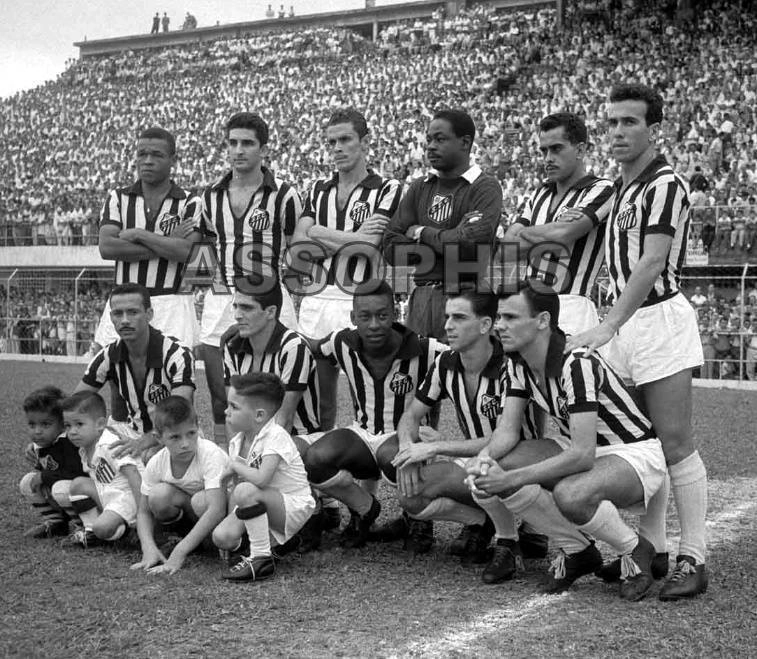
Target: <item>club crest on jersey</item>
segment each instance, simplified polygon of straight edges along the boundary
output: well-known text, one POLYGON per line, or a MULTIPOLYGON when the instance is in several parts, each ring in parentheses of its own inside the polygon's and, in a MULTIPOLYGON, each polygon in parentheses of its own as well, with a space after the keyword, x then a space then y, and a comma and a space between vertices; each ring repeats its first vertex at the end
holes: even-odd
POLYGON ((39 463, 42 470, 51 471, 55 471, 59 469, 59 464, 51 455, 47 455, 39 458, 39 463))
POLYGON ((636 210, 636 204, 627 201, 616 218, 616 223, 620 231, 626 231, 634 227, 637 223, 636 210))
POLYGON ((269 228, 270 224, 270 218, 268 212, 264 209, 258 208, 251 213, 248 219, 248 224, 252 231, 263 231, 269 228))
POLYGON ((350 213, 350 218, 355 227, 359 227, 370 215, 370 206, 368 202, 364 201, 358 201, 354 203, 350 213))
POLYGON ((487 394, 483 394, 481 401, 481 413, 488 419, 495 419, 501 413, 501 409, 498 396, 487 394))
POLYGON ((262 463, 262 455, 257 453, 250 456, 248 462, 249 466, 256 469, 259 469, 262 463))
POLYGON ((180 218, 177 214, 171 213, 164 213, 161 217, 158 224, 160 230, 164 236, 169 236, 180 223, 180 218))
POLYGON ((412 391, 413 387, 413 381, 411 375, 398 372, 395 372, 393 375, 389 385, 390 390, 396 395, 404 395, 412 391))
POLYGON ((428 215, 429 219, 436 223, 442 223, 446 221, 451 217, 452 211, 453 199, 452 195, 437 195, 439 194, 433 196, 432 203, 428 210, 428 215))
POLYGON ((563 418, 568 418, 569 414, 568 413, 568 404, 567 397, 563 394, 559 394, 557 397, 557 405, 559 414, 563 418))
POLYGON ((148 399, 152 404, 156 404, 160 401, 170 396, 170 391, 166 386, 162 384, 157 385, 153 384, 149 386, 148 393, 148 399))
POLYGON ((106 459, 100 459, 95 468, 95 477, 98 482, 107 484, 114 480, 116 472, 111 464, 106 459))

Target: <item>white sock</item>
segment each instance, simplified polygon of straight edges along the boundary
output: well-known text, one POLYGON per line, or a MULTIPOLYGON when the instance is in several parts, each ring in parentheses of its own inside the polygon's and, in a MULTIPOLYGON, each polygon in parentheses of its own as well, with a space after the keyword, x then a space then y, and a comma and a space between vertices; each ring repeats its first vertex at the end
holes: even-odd
POLYGON ((484 513, 481 509, 472 507, 447 497, 440 497, 431 501, 422 511, 417 514, 411 514, 410 517, 420 520, 443 520, 460 522, 467 525, 484 524, 486 517, 484 513))
POLYGON ((639 524, 639 534, 651 542, 657 553, 667 553, 666 522, 667 510, 670 491, 670 479, 667 473, 661 487, 649 501, 646 509, 646 513, 640 517, 639 524))
POLYGON ((573 554, 581 551, 589 545, 589 541, 584 534, 579 531, 575 524, 565 518, 555 504, 552 493, 538 485, 532 484, 523 487, 510 496, 502 500, 509 510, 516 514, 529 524, 537 532, 545 535, 567 554, 573 554))
POLYGON ((252 518, 243 520, 250 542, 250 557, 261 556, 271 556, 271 551, 268 516, 267 512, 252 518))
POLYGON ((617 509, 611 502, 604 500, 599 505, 593 517, 586 523, 576 528, 605 542, 615 549, 619 555, 628 554, 638 545, 638 534, 623 521, 617 509))
POLYGON ((504 504, 500 498, 495 496, 484 498, 480 498, 473 494, 474 500, 485 512, 492 521, 495 529, 495 538, 517 540, 518 536, 517 528, 514 515, 504 504))
POLYGON ((705 562, 706 544, 706 530, 705 523, 707 508, 707 475, 705 466, 698 452, 696 451, 690 455, 674 465, 669 465, 669 471, 672 488, 681 527, 681 537, 679 547, 679 555, 687 555, 693 557, 698 564, 705 562))

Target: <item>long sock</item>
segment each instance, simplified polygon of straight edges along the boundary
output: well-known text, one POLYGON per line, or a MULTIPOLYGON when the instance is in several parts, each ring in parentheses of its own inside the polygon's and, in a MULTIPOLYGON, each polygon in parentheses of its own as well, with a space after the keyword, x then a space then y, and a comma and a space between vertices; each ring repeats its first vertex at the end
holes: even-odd
POLYGON ((80 519, 83 525, 86 530, 92 530, 95 522, 99 516, 96 502, 87 495, 80 495, 74 494, 70 496, 72 507, 80 519))
POLYGON ((705 563, 706 545, 706 530, 705 523, 707 508, 707 475, 705 466, 697 450, 676 464, 668 466, 674 498, 680 522, 681 536, 679 547, 679 555, 687 555, 692 557, 699 563, 705 563))
POLYGON ((486 516, 482 510, 459 502, 453 499, 446 497, 440 497, 433 500, 421 511, 417 514, 411 514, 410 517, 421 520, 443 520, 460 522, 467 525, 482 524, 485 522, 486 516))
POLYGON ((670 477, 666 474, 662 485, 656 494, 651 497, 648 503, 645 514, 640 517, 639 524, 639 534, 651 542, 654 547, 656 552, 661 553, 667 552, 666 523, 667 510, 670 492, 670 477))
POLYGON ((555 504, 552 493, 538 485, 532 484, 521 488, 513 494, 502 500, 508 509, 530 524, 533 529, 542 534, 546 535, 567 554, 573 554, 581 551, 589 545, 589 540, 575 525, 564 517, 555 504))
POLYGON ((63 511, 59 508, 50 504, 46 498, 41 494, 35 493, 31 498, 31 504, 35 511, 39 513, 45 522, 54 523, 66 522, 66 517, 63 511))
POLYGON ((257 505, 241 508, 237 508, 236 515, 244 523, 250 542, 250 556, 271 556, 271 551, 268 516, 264 506, 257 505))
POLYGON ((638 543, 638 534, 623 521, 617 509, 611 502, 604 500, 599 505, 593 517, 586 523, 576 528, 607 543, 620 555, 630 553, 638 543))
POLYGON ((484 498, 480 498, 473 494, 474 500, 485 512, 492 521, 495 529, 495 538, 517 540, 518 535, 515 518, 511 511, 506 507, 501 499, 495 496, 484 498))

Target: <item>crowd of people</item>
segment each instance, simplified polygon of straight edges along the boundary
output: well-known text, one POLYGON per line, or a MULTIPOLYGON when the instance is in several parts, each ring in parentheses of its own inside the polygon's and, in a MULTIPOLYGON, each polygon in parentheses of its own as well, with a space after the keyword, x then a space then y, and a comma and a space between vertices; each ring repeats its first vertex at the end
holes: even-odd
POLYGON ((603 142, 603 116, 607 89, 618 79, 632 77, 662 90, 668 110, 659 145, 671 164, 689 177, 697 206, 731 207, 726 211, 701 215, 717 231, 703 228, 706 249, 750 251, 754 240, 754 206, 757 193, 756 124, 757 73, 753 56, 757 23, 755 9, 715 0, 686 23, 663 3, 631 3, 600 20, 570 18, 562 31, 554 30, 554 10, 493 13, 490 7, 474 7, 455 16, 386 25, 375 44, 341 28, 270 32, 241 38, 72 61, 60 78, 0 102, 5 121, 0 136, 0 240, 6 244, 74 244, 92 239, 95 220, 107 189, 133 176, 133 164, 126 148, 140 127, 151 124, 167 125, 179 135, 180 159, 175 178, 195 190, 213 181, 223 170, 222 122, 231 108, 247 107, 259 110, 272 126, 270 166, 304 193, 329 168, 321 126, 331 106, 349 104, 365 109, 374 143, 370 161, 378 172, 408 182, 424 173, 425 123, 438 105, 458 106, 472 111, 481 130, 473 158, 484 170, 495 174, 503 185, 505 221, 510 220, 541 179, 537 133, 538 117, 566 109, 585 117, 594 147, 587 166, 597 175, 615 178, 618 172, 603 142))

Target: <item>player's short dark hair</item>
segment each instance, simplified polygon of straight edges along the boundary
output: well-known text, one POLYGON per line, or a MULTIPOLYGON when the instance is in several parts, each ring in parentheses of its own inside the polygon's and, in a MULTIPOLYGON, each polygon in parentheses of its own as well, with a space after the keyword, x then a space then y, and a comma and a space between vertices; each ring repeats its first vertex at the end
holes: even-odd
POLYGON ((136 294, 140 295, 145 309, 146 310, 151 308, 151 299, 149 291, 146 287, 141 284, 134 282, 128 282, 126 283, 117 285, 110 291, 109 300, 110 300, 117 295, 123 295, 136 294))
POLYGON ((354 300, 361 297, 379 296, 383 296, 387 297, 392 305, 394 304, 394 293, 389 283, 384 280, 378 279, 370 279, 356 286, 353 296, 354 300))
POLYGON ((497 312, 498 297, 491 289, 481 283, 477 284, 462 284, 458 291, 449 293, 447 299, 453 299, 462 298, 468 300, 471 304, 474 314, 478 317, 489 317, 493 323, 496 318, 497 312))
POLYGON ((226 127, 226 137, 228 138, 232 129, 244 129, 253 130, 261 147, 267 144, 269 139, 269 128, 267 123, 258 113, 244 112, 240 112, 233 115, 228 121, 226 127))
POLYGON ((85 415, 92 419, 107 418, 107 410, 105 402, 99 393, 91 391, 79 391, 63 399, 60 403, 61 410, 64 412, 74 412, 85 415))
POLYGON ((585 123, 578 115, 568 112, 561 112, 548 115, 541 119, 539 123, 539 131, 544 132, 556 129, 562 127, 568 140, 574 145, 588 142, 588 132, 585 123))
POLYGON ((283 296, 280 283, 278 278, 275 274, 271 275, 254 271, 242 277, 235 278, 235 283, 236 291, 253 299, 264 309, 272 306, 276 306, 276 319, 280 315, 283 302, 283 296))
POLYGON ((550 328, 554 330, 558 329, 559 325, 560 305, 558 294, 544 286, 534 286, 528 279, 518 280, 517 291, 505 290, 498 292, 498 299, 506 299, 514 295, 523 293, 531 312, 532 317, 542 312, 548 312, 550 315, 550 328))
POLYGON ((663 99, 659 92, 652 88, 645 85, 634 83, 620 84, 613 86, 610 92, 610 102, 619 102, 628 100, 635 101, 643 101, 646 105, 645 121, 648 126, 654 124, 662 122, 663 118, 663 99))
POLYGON ((63 418, 60 402, 64 399, 64 394, 59 388, 52 386, 45 386, 31 392, 24 400, 22 404, 23 411, 26 413, 35 412, 48 413, 62 424, 63 418))
POLYGON ((352 125, 359 138, 361 139, 368 134, 367 122, 363 114, 354 108, 350 107, 335 109, 337 110, 333 111, 326 125, 327 128, 331 126, 348 123, 352 125))
POLYGON ((171 395, 161 400, 156 404, 152 419, 155 430, 161 435, 166 428, 174 427, 188 421, 197 424, 197 415, 192 405, 186 398, 175 395, 171 395))
POLYGON ((169 148, 170 155, 175 155, 176 151, 176 141, 174 135, 167 130, 161 127, 154 126, 143 130, 139 135, 137 139, 159 139, 165 141, 169 148))
POLYGON ((268 404, 272 412, 274 412, 279 409, 284 399, 285 391, 283 383, 279 377, 272 373, 262 372, 250 372, 252 373, 233 375, 230 380, 230 384, 236 391, 238 395, 247 398, 254 398, 263 401, 268 404))
POLYGON ((460 109, 443 109, 436 112, 432 117, 432 121, 439 119, 448 121, 450 124, 454 133, 457 137, 470 136, 472 143, 475 138, 476 130, 474 121, 468 113, 460 109))

